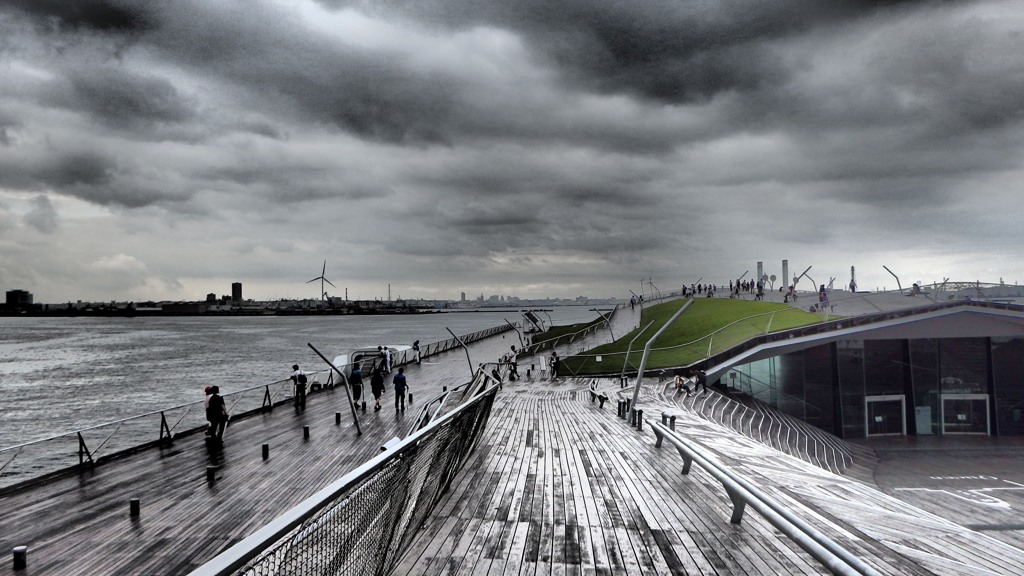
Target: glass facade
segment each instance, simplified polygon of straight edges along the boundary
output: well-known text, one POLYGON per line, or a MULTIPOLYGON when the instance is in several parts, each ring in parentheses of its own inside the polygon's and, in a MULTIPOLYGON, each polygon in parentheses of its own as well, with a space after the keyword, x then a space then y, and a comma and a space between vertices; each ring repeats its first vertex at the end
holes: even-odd
POLYGON ((877 433, 905 433, 914 435, 969 433, 975 434, 1024 435, 1024 338, 946 338, 903 340, 844 340, 736 367, 738 387, 774 407, 842 437, 858 438, 877 433))

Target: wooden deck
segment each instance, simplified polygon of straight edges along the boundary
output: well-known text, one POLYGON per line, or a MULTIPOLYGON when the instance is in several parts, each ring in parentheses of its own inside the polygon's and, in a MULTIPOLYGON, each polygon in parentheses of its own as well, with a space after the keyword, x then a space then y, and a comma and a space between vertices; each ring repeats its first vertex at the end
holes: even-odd
MULTIPOLYGON (((359 413, 362 436, 357 434, 342 388, 310 394, 305 412, 299 414, 290 406, 279 406, 271 412, 235 421, 227 428, 222 447, 210 450, 201 433, 178 439, 172 447, 146 451, 96 467, 93 471, 49 482, 0 497, 0 548, 9 551, 15 546, 28 545, 28 569, 15 572, 20 575, 183 574, 195 568, 378 453, 382 443, 396 435, 403 437, 416 415, 419 404, 441 392, 443 386, 455 387, 471 379, 464 352, 458 349, 406 368, 414 401, 404 413, 395 413, 392 391, 385 394, 380 412, 359 413), (140 499, 141 515, 134 520, 129 514, 129 500, 140 499), (207 466, 217 466, 215 483, 206 482, 207 466), (269 444, 269 459, 262 460, 263 443, 269 444), (342 412, 341 426, 335 424, 335 412, 342 412), (303 426, 309 426, 309 440, 304 439, 303 426)), ((507 339, 497 336, 472 346, 474 361, 493 361, 507 349, 507 339)))
MULTIPOLYGON (((697 466, 685 477, 676 450, 655 447, 650 431, 637 432, 615 416, 615 397, 601 409, 589 400, 586 381, 547 382, 534 379, 506 385, 497 397, 485 438, 400 563, 396 574, 791 574, 827 571, 749 508, 740 525, 730 524, 731 504, 720 484, 697 466)), ((50 482, 0 498, 0 547, 29 546, 28 568, 14 574, 185 574, 376 454, 382 442, 406 431, 419 402, 470 377, 464 353, 455 351, 408 370, 410 389, 417 400, 405 413, 396 414, 388 394, 382 412, 361 414, 363 434, 357 437, 341 390, 311 394, 305 414, 284 407, 231 424, 221 449, 209 450, 200 436, 181 438, 171 448, 151 450, 97 467, 93 472, 50 482), (129 517, 129 499, 141 499, 141 517, 129 517), (216 481, 207 483, 206 468, 217 465, 216 481), (270 459, 262 460, 261 444, 270 444, 270 459), (335 425, 335 413, 341 411, 343 424, 335 425)), ((655 381, 641 394, 644 410, 656 419, 662 410, 678 414, 677 426, 726 464, 792 507, 795 512, 886 574, 1024 574, 1024 552, 910 506, 858 482, 822 470, 703 418, 662 397, 655 381)), ((492 361, 509 348, 510 340, 498 337, 471 346, 474 362, 492 361)), ((606 381, 601 386, 614 396, 619 390, 606 381)))
MULTIPOLYGON (((731 503, 720 483, 695 465, 689 476, 681 475, 682 462, 674 448, 655 448, 653 433, 635 431, 615 415, 615 399, 602 410, 590 401, 585 382, 555 384, 534 382, 508 385, 496 401, 488 435, 491 441, 481 446, 397 569, 396 574, 787 574, 828 572, 749 507, 740 525, 730 525, 731 503)), ((677 428, 724 463, 788 506, 802 518, 885 574, 1024 574, 1024 551, 913 507, 856 480, 826 471, 688 412, 687 406, 661 399, 652 385, 643 400, 646 413, 658 420, 662 410, 677 414, 677 428)), ((614 395, 618 390, 607 381, 602 387, 614 395)))

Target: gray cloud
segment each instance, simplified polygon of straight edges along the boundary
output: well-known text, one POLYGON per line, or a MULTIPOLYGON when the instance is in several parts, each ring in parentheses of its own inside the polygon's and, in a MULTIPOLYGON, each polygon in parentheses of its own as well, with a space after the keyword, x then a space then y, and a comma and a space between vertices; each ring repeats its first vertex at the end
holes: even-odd
POLYGON ((64 30, 77 30, 88 29, 109 32, 144 30, 153 25, 142 6, 138 3, 119 0, 8 0, 4 3, 7 8, 19 11, 35 19, 40 25, 55 26, 64 30))
POLYGON ((25 215, 24 219, 27 224, 44 233, 50 233, 56 230, 58 224, 56 211, 54 209, 52 204, 46 195, 38 195, 32 201, 33 209, 25 215))
POLYGON ((355 296, 367 297, 385 277, 439 292, 536 285, 551 293, 612 293, 641 276, 664 275, 678 281, 737 275, 757 259, 830 261, 835 275, 866 259, 929 269, 992 260, 993 246, 1011 263, 1022 246, 1006 231, 1016 224, 1023 132, 1023 10, 1012 2, 759 2, 740 0, 710 3, 537 2, 282 2, 213 3, 190 0, 169 4, 138 1, 66 2, 17 0, 0 6, 0 86, 0 199, 5 213, 0 246, 19 245, 18 226, 32 238, 31 249, 3 251, 18 259, 19 279, 46 278, 48 268, 66 270, 61 286, 82 277, 82 292, 115 290, 78 262, 132 263, 131 295, 138 300, 146 289, 185 298, 226 291, 201 284, 229 273, 280 297, 290 291, 275 278, 308 279, 309 265, 341 258, 355 296))

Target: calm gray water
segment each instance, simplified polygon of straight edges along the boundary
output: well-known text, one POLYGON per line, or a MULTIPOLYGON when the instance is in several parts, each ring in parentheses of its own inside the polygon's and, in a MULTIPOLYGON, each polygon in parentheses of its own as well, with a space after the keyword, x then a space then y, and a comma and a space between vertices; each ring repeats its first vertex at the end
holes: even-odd
MULTIPOLYGON (((0 317, 0 447, 11 446, 200 399, 203 386, 215 383, 227 392, 286 379, 295 363, 307 370, 328 368, 306 344, 311 343, 329 358, 355 347, 384 344, 430 343, 450 338, 446 326, 458 335, 522 320, 517 309, 497 312, 461 312, 411 315, 324 317, 313 316, 277 317, 40 318, 0 317)), ((598 315, 587 307, 555 307, 549 314, 556 325, 590 321, 598 315)))

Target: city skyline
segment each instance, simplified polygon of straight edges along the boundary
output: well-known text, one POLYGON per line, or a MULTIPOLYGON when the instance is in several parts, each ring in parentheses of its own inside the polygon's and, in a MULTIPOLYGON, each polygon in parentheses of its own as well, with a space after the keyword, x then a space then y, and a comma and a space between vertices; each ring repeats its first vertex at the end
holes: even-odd
POLYGON ((712 3, 526 2, 362 3, 334 0, 156 3, 134 0, 70 3, 14 0, 0 9, 0 286, 31 291, 41 303, 74 300, 192 300, 239 281, 256 300, 321 298, 318 274, 333 282, 322 291, 354 301, 396 297, 457 300, 460 292, 541 297, 626 297, 648 278, 665 291, 699 281, 724 284, 764 262, 766 273, 780 276, 782 258, 796 275, 809 266, 817 283, 847 284, 851 265, 863 290, 896 289, 891 269, 905 285, 953 280, 1016 283, 1024 279, 1020 237, 1024 107, 1024 6, 1017 2, 987 0, 950 3, 840 0, 712 3))

